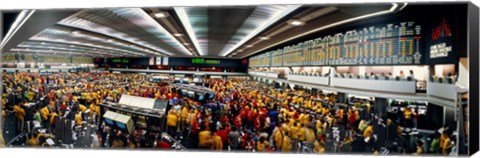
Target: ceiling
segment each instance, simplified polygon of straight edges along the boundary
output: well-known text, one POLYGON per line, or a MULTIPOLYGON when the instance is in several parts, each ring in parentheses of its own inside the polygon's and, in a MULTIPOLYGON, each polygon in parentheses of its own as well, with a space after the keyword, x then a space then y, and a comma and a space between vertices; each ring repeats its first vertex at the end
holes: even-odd
POLYGON ((139 57, 164 56, 189 57, 193 56, 243 58, 294 39, 318 32, 324 29, 375 16, 394 13, 407 4, 384 4, 336 5, 271 5, 249 6, 197 7, 145 8, 120 8, 69 10, 36 10, 22 11, 17 17, 11 28, 0 45, 2 53, 19 53, 54 54, 95 57, 139 57))

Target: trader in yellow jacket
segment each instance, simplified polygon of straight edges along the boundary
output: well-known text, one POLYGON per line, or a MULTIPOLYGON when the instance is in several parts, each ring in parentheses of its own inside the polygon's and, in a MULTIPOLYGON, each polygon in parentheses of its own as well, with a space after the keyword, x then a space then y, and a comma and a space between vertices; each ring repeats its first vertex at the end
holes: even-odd
POLYGON ((213 142, 212 149, 215 151, 222 151, 223 145, 221 137, 216 134, 218 133, 214 133, 213 137, 212 138, 212 144, 213 142))
POLYGON ((453 146, 452 142, 449 136, 445 131, 443 135, 444 135, 444 137, 442 143, 441 145, 440 143, 440 147, 442 150, 442 154, 444 155, 448 155, 450 152, 450 150, 453 146))
POLYGON ((76 112, 78 113, 75 115, 75 124, 78 126, 84 125, 83 124, 82 120, 83 122, 82 116, 80 112, 76 112))
POLYGON ((14 112, 17 119, 17 130, 21 131, 23 130, 25 114, 25 110, 19 105, 15 105, 14 108, 14 112))
POLYGON ((27 140, 27 145, 35 147, 39 145, 38 138, 38 133, 35 132, 30 139, 27 140))
POLYGON ((45 107, 40 110, 40 111, 42 118, 42 120, 47 120, 50 112, 48 111, 50 110, 46 107, 45 107))
POLYGON ((3 134, 1 128, 0 131, 0 148, 6 147, 5 146, 6 143, 3 137, 3 134))
POLYGON ((373 133, 373 125, 370 123, 369 122, 366 128, 363 133, 363 137, 366 138, 372 137, 373 133))
POLYGON ((314 144, 314 153, 325 153, 324 143, 318 140, 316 140, 314 144))
POLYGON ((208 128, 208 127, 206 128, 199 133, 199 147, 202 149, 207 149, 211 148, 213 142, 212 141, 212 137, 211 133, 208 128))
POLYGON ((269 144, 265 137, 260 137, 260 139, 261 140, 257 141, 256 146, 257 151, 262 152, 266 150, 269 146, 269 144))
POLYGON ((279 131, 278 129, 274 135, 274 141, 276 142, 274 142, 277 149, 280 150, 282 145, 283 137, 285 137, 284 129, 282 128, 279 129, 279 131))
POLYGON ((291 152, 292 150, 292 146, 290 138, 286 135, 288 135, 288 132, 286 132, 283 138, 282 144, 281 147, 281 151, 284 152, 291 152))

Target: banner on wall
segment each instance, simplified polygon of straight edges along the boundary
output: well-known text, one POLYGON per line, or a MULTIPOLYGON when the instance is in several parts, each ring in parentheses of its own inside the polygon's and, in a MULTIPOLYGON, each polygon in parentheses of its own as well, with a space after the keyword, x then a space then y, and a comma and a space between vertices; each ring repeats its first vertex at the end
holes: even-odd
POLYGON ((167 66, 168 66, 169 62, 169 58, 167 57, 163 57, 163 60, 162 65, 167 66))
POLYGON ((162 59, 163 61, 162 57, 155 57, 155 65, 162 65, 162 59))
POLYGON ((437 20, 431 24, 430 29, 426 36, 428 41, 426 42, 427 46, 425 49, 428 55, 427 60, 426 58, 428 64, 454 63, 458 62, 457 49, 454 41, 457 35, 453 24, 455 23, 454 18, 444 17, 437 20))

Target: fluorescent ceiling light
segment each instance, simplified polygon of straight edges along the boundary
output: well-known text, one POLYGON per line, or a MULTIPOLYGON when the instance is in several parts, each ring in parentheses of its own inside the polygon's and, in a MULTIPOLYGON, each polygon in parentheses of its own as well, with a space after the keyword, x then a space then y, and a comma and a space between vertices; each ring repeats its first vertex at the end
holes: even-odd
POLYGON ((358 20, 359 20, 372 17, 389 13, 393 12, 398 6, 398 4, 394 3, 392 3, 392 7, 390 9, 376 12, 368 14, 355 17, 341 21, 334 23, 306 32, 281 41, 271 45, 263 48, 257 51, 247 54, 244 56, 242 58, 246 56, 260 52, 264 50, 272 47, 285 42, 290 41, 297 38, 316 32, 322 30, 340 25, 358 20))
POLYGON ((4 45, 5 47, 6 42, 10 40, 13 36, 19 29, 30 17, 35 11, 36 10, 23 10, 17 17, 7 33, 2 41, 1 40, 0 48, 3 49, 4 45))
POLYGON ((301 26, 305 24, 306 23, 302 21, 297 19, 293 19, 288 21, 287 22, 287 23, 293 26, 301 26))
POLYGON ((174 33, 173 35, 176 37, 180 37, 184 35, 181 33, 174 33))
POLYGON ((276 22, 297 9, 301 7, 301 5, 290 5, 286 6, 278 5, 273 5, 271 6, 258 6, 252 14, 251 17, 247 18, 244 23, 242 27, 246 27, 243 29, 239 29, 235 35, 235 36, 239 36, 240 41, 236 41, 233 37, 230 39, 229 43, 236 43, 233 45, 229 45, 224 47, 220 53, 221 56, 225 56, 229 54, 254 37, 259 33, 276 22), (265 12, 269 12, 271 15, 265 18, 258 18, 257 16, 265 15, 265 12), (244 29, 250 27, 253 25, 256 27, 252 29, 244 29), (243 31, 249 32, 246 36, 243 31), (281 8, 283 9, 276 9, 281 8))
POLYGON ((74 35, 78 35, 81 34, 81 31, 76 30, 72 32, 74 35))
POLYGON ((181 7, 174 7, 174 9, 179 18, 187 33, 187 34, 192 41, 193 44, 196 49, 200 55, 204 55, 204 54, 201 50, 195 34, 194 32, 188 16, 185 10, 185 8, 181 7))
POLYGON ((266 36, 262 36, 258 38, 261 40, 269 40, 271 38, 266 36))
POLYGON ((159 13, 154 13, 154 16, 157 18, 163 18, 167 17, 166 13, 162 12, 157 12, 159 13))

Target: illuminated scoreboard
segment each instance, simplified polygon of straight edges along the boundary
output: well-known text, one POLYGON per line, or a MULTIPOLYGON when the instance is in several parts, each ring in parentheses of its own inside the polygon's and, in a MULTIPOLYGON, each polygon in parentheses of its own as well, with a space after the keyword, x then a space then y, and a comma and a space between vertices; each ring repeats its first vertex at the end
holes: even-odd
POLYGON ((278 50, 269 52, 255 56, 251 58, 250 67, 267 66, 296 66, 349 65, 393 65, 416 64, 421 64, 422 59, 421 44, 421 26, 411 21, 409 22, 391 23, 386 25, 366 27, 326 36, 303 42, 293 45, 284 47, 282 53, 278 50), (264 65, 268 63, 262 61, 269 57, 273 58, 272 59, 271 65, 264 65))

